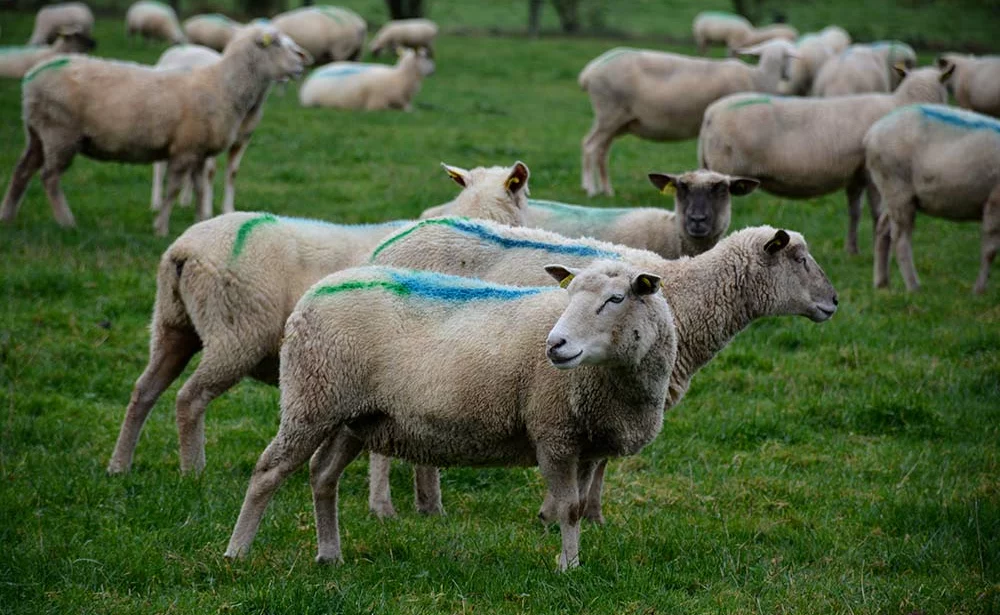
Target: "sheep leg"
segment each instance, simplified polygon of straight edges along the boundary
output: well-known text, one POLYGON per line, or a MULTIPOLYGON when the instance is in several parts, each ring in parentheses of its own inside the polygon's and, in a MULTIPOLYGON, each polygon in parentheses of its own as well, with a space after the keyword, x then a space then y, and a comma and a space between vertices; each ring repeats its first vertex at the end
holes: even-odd
POLYGON ((338 498, 339 480, 346 466, 363 451, 363 442, 345 429, 340 429, 337 433, 326 439, 312 457, 310 464, 310 480, 313 496, 318 543, 317 563, 342 563, 338 515, 338 498))
POLYGON ((299 421, 282 419, 277 435, 261 455, 255 467, 235 526, 225 553, 226 558, 236 558, 245 556, 257 532, 263 514, 275 491, 290 474, 307 461, 317 448, 331 433, 331 429, 321 429, 313 424, 306 424, 299 421))
POLYGON ((857 239, 857 234, 860 221, 862 205, 862 197, 866 183, 863 176, 863 171, 851 178, 846 188, 847 203, 848 207, 849 221, 845 247, 847 252, 855 255, 859 253, 857 239))
POLYGON ((227 162, 222 209, 223 213, 231 213, 235 211, 235 178, 239 170, 242 158, 249 145, 250 139, 243 140, 239 140, 230 147, 227 157, 227 162))
POLYGON ((895 249, 896 259, 908 291, 917 291, 920 285, 913 261, 911 240, 915 221, 915 208, 909 207, 904 211, 890 210, 891 220, 891 239, 895 249))
POLYGON ((15 218, 30 179, 44 164, 44 152, 41 141, 37 134, 29 128, 27 132, 27 144, 14 170, 0 210, 0 222, 11 222, 15 218))
POLYGON ((155 328, 151 342, 150 357, 146 368, 135 384, 112 456, 107 469, 109 475, 127 472, 131 466, 134 453, 141 431, 150 411, 162 393, 181 373, 191 358, 201 347, 200 340, 194 330, 162 326, 155 328))
POLYGON ((173 204, 176 200, 186 178, 190 173, 195 161, 172 158, 167 162, 167 174, 166 195, 162 203, 161 208, 154 222, 154 231, 157 236, 166 236, 169 231, 169 220, 173 204))
POLYGON ((196 220, 201 221, 206 220, 212 217, 213 209, 213 196, 212 181, 215 171, 215 163, 214 158, 207 158, 199 164, 195 166, 191 176, 198 208, 196 215, 196 220))
POLYGON ((54 139, 48 141, 42 140, 44 160, 41 175, 42 183, 54 214, 55 219, 59 225, 67 228, 75 226, 75 220, 69 208, 64 194, 61 187, 60 177, 69 167, 77 152, 75 145, 65 146, 47 146, 47 143, 52 143, 58 140, 54 139))
POLYGON ((578 476, 576 460, 568 460, 556 459, 539 453, 539 466, 555 504, 554 508, 559 522, 562 542, 562 546, 557 569, 564 571, 579 566, 580 512, 580 491, 577 480, 578 476))
POLYGON ((996 188, 983 210, 983 223, 980 270, 974 288, 975 294, 981 294, 985 292, 991 265, 1000 246, 1000 188, 996 188))
POLYGON ((583 517, 596 524, 601 525, 606 523, 602 513, 602 494, 605 474, 608 461, 607 459, 601 459, 597 464, 587 492, 583 499, 583 517))
POLYGON ((443 515, 444 511, 441 499, 440 482, 440 475, 437 467, 416 465, 413 469, 414 477, 415 505, 417 512, 426 515, 443 515))
POLYGON ((371 452, 369 459, 369 511, 380 519, 392 518, 397 515, 391 500, 390 475, 391 458, 371 452))
POLYGON ((162 208, 163 194, 163 184, 166 172, 167 164, 165 161, 158 161, 153 164, 153 174, 151 200, 150 207, 151 211, 158 211, 162 208))
POLYGON ((876 225, 874 248, 874 288, 886 288, 889 284, 889 264, 891 248, 891 223, 889 213, 883 213, 880 217, 876 225))

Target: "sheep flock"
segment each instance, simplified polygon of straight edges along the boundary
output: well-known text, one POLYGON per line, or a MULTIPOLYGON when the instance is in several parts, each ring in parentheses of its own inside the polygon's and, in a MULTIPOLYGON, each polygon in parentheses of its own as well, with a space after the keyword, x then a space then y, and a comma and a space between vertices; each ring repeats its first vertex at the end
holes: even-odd
POLYGON ((692 34, 701 56, 718 44, 733 58, 714 58, 615 46, 595 58, 580 58, 576 84, 593 108, 593 124, 580 143, 581 191, 564 199, 613 193, 608 166, 612 141, 628 133, 652 141, 699 140, 688 169, 647 169, 651 206, 596 207, 529 196, 545 163, 507 159, 468 169, 442 162, 439 179, 458 185, 453 201, 423 204, 412 218, 362 225, 289 217, 237 199, 235 181, 242 157, 267 155, 250 146, 256 128, 267 123, 266 102, 297 79, 296 99, 312 113, 412 112, 424 80, 450 80, 448 56, 434 51, 440 28, 427 18, 386 23, 369 38, 369 24, 350 8, 315 4, 244 24, 222 14, 191 15, 182 22, 169 4, 142 0, 129 7, 122 27, 135 44, 172 43, 155 66, 87 55, 94 47, 94 16, 81 1, 41 8, 29 45, 0 52, 0 78, 21 78, 25 145, 0 202, 0 223, 13 223, 36 173, 59 226, 78 226, 60 182, 75 157, 153 166, 153 232, 169 236, 172 205, 194 199, 196 221, 168 244, 156 269, 147 366, 135 382, 106 471, 113 476, 130 472, 144 423, 157 401, 199 353, 202 357, 175 397, 181 472, 197 475, 207 466, 205 414, 210 403, 247 377, 280 387, 280 426, 254 467, 225 555, 246 557, 273 495, 290 474, 308 462, 320 562, 343 562, 337 489, 344 469, 363 452, 370 453, 369 510, 380 518, 396 516, 387 478, 393 457, 414 463, 416 509, 425 514, 443 514, 439 468, 453 466, 538 466, 545 483, 540 519, 560 526, 559 570, 581 565, 581 520, 602 524, 607 460, 637 454, 661 432, 665 411, 682 402, 695 374, 752 322, 762 318, 800 316, 820 324, 835 316, 841 299, 800 232, 767 225, 730 229, 732 208, 746 197, 804 199, 845 190, 848 208, 845 249, 857 260, 862 198, 867 197, 874 230, 874 287, 889 286, 889 258, 895 254, 908 291, 919 289, 911 237, 920 216, 982 223, 980 267, 973 290, 983 294, 1000 240, 1000 57, 942 54, 932 66, 919 67, 913 48, 897 40, 857 42, 838 26, 801 34, 790 24, 755 25, 739 15, 705 11, 694 20, 692 34), (214 216, 213 174, 221 155, 227 158, 221 214, 214 216))

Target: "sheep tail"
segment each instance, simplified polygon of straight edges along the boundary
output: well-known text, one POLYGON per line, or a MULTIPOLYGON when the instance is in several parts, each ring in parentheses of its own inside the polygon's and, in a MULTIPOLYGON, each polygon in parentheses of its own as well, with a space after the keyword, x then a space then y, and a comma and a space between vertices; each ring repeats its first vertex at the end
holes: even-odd
POLYGON ((171 247, 161 258, 157 274, 157 289, 156 302, 154 310, 154 321, 172 328, 188 328, 193 329, 193 324, 183 299, 181 284, 182 277, 185 273, 185 267, 188 263, 188 256, 171 247))

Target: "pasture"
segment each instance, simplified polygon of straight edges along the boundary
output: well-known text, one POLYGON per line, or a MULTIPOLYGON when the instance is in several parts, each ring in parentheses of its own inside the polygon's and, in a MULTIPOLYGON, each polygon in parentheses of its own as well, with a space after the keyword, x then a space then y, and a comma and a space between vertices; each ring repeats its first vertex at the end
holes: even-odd
MULTIPOLYGON (((381 522, 367 513, 367 466, 363 458, 348 468, 340 492, 345 566, 315 566, 316 539, 306 471, 297 472, 275 496, 248 560, 230 563, 222 555, 257 457, 277 430, 278 390, 248 380, 211 404, 207 414, 207 469, 198 479, 179 475, 173 408, 176 384, 165 394, 147 421, 131 475, 109 478, 104 472, 134 381, 145 365, 158 256, 195 217, 191 208, 174 207, 170 239, 153 237, 149 167, 99 163, 79 157, 62 183, 79 228, 65 231, 56 225, 36 177, 15 222, 0 232, 0 613, 248 613, 465 612, 698 613, 1000 613, 1000 272, 982 297, 971 294, 979 260, 979 226, 918 217, 913 250, 924 289, 907 295, 893 262, 890 291, 872 290, 871 220, 862 220, 860 256, 848 257, 842 246, 848 218, 842 193, 799 203, 758 192, 734 202, 732 229, 764 223, 801 231, 840 294, 840 311, 819 326, 799 317, 755 322, 696 376, 685 399, 667 413, 660 437, 635 457, 613 461, 608 470, 604 526, 583 526, 580 569, 561 575, 554 571, 560 535, 534 518, 545 490, 536 469, 445 469, 441 478, 447 516, 429 519, 413 513, 410 469, 397 463, 392 484, 399 519, 381 522)), ((584 63, 615 44, 606 40, 444 36, 437 43, 438 71, 424 82, 413 113, 355 113, 298 108, 295 83, 272 95, 237 179, 237 208, 350 223, 414 217, 424 208, 451 199, 458 189, 439 167, 528 163, 532 197, 581 203, 579 145, 593 115, 575 80, 584 63)), ((614 144, 610 167, 617 194, 587 204, 673 206, 648 183, 645 173, 695 168, 695 142, 655 143, 625 137, 614 144)), ((0 181, 5 187, 23 146, 19 81, 0 81, 0 181)), ((97 21, 98 55, 152 63, 164 47, 126 43, 119 20, 97 21)), ((7 13, 3 19, 3 44, 27 40, 32 17, 7 13)))

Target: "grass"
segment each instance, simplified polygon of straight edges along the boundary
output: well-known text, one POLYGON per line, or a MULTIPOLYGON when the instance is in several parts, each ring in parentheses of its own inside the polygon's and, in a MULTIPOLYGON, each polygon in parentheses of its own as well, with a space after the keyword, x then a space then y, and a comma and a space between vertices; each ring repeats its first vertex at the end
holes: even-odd
MULTIPOLYGON (((407 469, 396 467, 392 479, 400 519, 382 524, 366 514, 365 461, 349 466, 341 493, 345 567, 316 567, 311 501, 305 471, 297 474, 276 494, 249 559, 234 564, 221 558, 253 465, 277 427, 278 391, 248 380, 212 404, 208 413, 208 468, 201 478, 179 477, 172 406, 177 386, 167 391, 146 425, 131 475, 110 479, 104 472, 134 380, 145 365, 156 261, 170 240, 152 237, 148 202, 150 169, 77 159, 63 183, 80 228, 68 231, 56 227, 39 184, 34 180, 16 223, 0 233, 0 613, 135 613, 519 612, 652 613, 999 613, 1000 593, 1000 280, 981 298, 970 294, 978 264, 979 226, 919 218, 914 240, 917 267, 926 288, 906 295, 894 266, 891 291, 872 291, 870 221, 863 223, 860 258, 844 254, 845 207, 840 193, 802 203, 754 193, 737 203, 732 228, 766 223, 802 231, 840 293, 841 309, 830 322, 817 326, 802 318, 765 319, 753 325, 695 377, 687 397, 667 414, 661 436, 638 456, 613 462, 608 478, 607 525, 582 531, 582 568, 564 576, 553 572, 560 538, 533 519, 544 489, 535 469, 447 469, 442 476, 447 517, 432 520, 414 515, 407 469)), ((608 48, 608 41, 444 37, 439 44, 439 72, 425 82, 415 113, 356 114, 298 108, 293 84, 285 96, 273 95, 239 177, 237 207, 347 222, 410 217, 456 193, 437 161, 466 166, 527 161, 533 197, 579 202, 579 141, 592 120, 589 105, 574 81, 583 62, 608 48)), ((665 204, 644 178, 648 170, 685 170, 695 165, 695 143, 654 143, 626 137, 615 144, 611 170, 619 195, 594 204, 665 204)), ((0 180, 5 186, 22 146, 17 81, 0 82, 0 180)), ((151 62, 162 49, 126 45, 117 21, 98 22, 101 54, 151 62)), ((24 41, 31 19, 4 18, 3 37, 24 41)), ((173 237, 192 221, 192 210, 178 208, 172 219, 173 237)))

